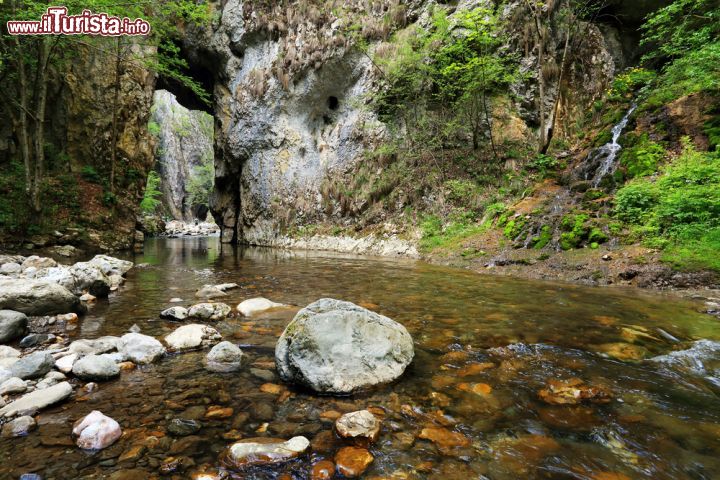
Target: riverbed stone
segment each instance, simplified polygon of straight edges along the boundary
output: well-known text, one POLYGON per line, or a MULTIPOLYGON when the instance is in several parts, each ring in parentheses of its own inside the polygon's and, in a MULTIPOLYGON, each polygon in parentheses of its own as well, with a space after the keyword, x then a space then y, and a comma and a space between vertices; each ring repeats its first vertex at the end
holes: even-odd
POLYGON ((46 407, 64 400, 72 394, 72 386, 67 382, 62 382, 48 388, 31 392, 12 402, 0 409, 0 417, 12 417, 18 415, 30 415, 46 407))
POLYGON ((172 350, 179 351, 189 350, 201 348, 212 345, 220 341, 222 338, 219 332, 213 328, 202 324, 188 324, 180 327, 165 337, 165 341, 172 350))
POLYGON ((18 274, 22 272, 22 267, 20 264, 13 262, 9 262, 1 265, 0 268, 0 274, 4 275, 8 275, 10 276, 18 274))
POLYGON ((175 306, 164 310, 159 314, 161 318, 170 320, 181 321, 188 317, 188 309, 179 306, 175 306))
POLYGON ((29 315, 37 316, 48 315, 77 311, 81 309, 79 299, 65 287, 57 284, 39 280, 23 279, 10 279, 0 278, 0 309, 14 310, 29 315))
POLYGON ((258 297, 243 301, 237 306, 237 310, 244 316, 250 316, 271 309, 285 307, 285 304, 275 302, 263 297, 258 297))
POLYGON ((340 436, 346 438, 366 438, 372 441, 377 440, 380 432, 381 424, 380 420, 367 410, 358 411, 347 413, 338 418, 335 424, 335 428, 340 436))
POLYGON ((188 310, 188 316, 197 319, 209 321, 215 321, 223 319, 231 312, 231 307, 226 304, 218 302, 212 303, 202 303, 191 306, 188 310))
POLYGON ((227 372, 239 370, 241 368, 243 353, 241 349, 231 342, 223 341, 214 346, 210 351, 207 356, 206 368, 211 371, 218 372, 227 372))
POLYGON ((175 436, 187 436, 192 435, 196 433, 200 430, 202 426, 199 422, 195 420, 179 418, 176 418, 171 420, 168 424, 167 430, 171 434, 175 436))
POLYGON ((10 342, 22 336, 27 329, 28 321, 27 316, 23 313, 11 310, 0 310, 0 343, 10 342))
POLYGON ((9 346, 4 345, 0 345, 0 359, 12 358, 16 359, 20 357, 21 353, 20 351, 16 349, 9 346))
POLYGON ((37 427, 36 421, 30 416, 26 415, 16 418, 3 426, 2 431, 2 437, 8 438, 24 436, 37 427))
POLYGON ((401 375, 414 357, 413 340, 404 326, 388 318, 351 303, 333 299, 321 299, 301 310, 287 327, 277 343, 275 355, 278 372, 283 380, 300 384, 322 393, 346 394, 368 387, 393 381, 401 375))
POLYGON ((43 376, 53 368, 54 362, 53 356, 46 352, 35 352, 33 353, 21 358, 10 367, 10 369, 14 376, 24 380, 43 376))
POLYGON ((159 359, 166 353, 165 347, 157 340, 153 337, 137 333, 128 333, 121 337, 122 344, 120 352, 126 359, 138 364, 147 364, 152 363, 159 359))
POLYGON ((279 439, 263 437, 251 438, 241 440, 235 443, 225 450, 221 456, 222 463, 231 468, 241 468, 249 466, 282 463, 297 457, 305 451, 309 447, 310 443, 308 439, 302 436, 297 436, 286 441, 279 439))
POLYGON ((123 344, 119 337, 111 336, 105 336, 94 339, 83 339, 77 340, 71 343, 68 348, 68 353, 70 354, 74 353, 80 355, 86 355, 93 354, 97 355, 114 351, 119 351, 123 344))
POLYGON ((72 373, 79 378, 86 380, 97 380, 95 381, 108 380, 120 374, 120 369, 115 360, 110 356, 106 354, 100 355, 88 355, 81 358, 73 364, 72 373))
POLYGON ((8 379, 0 384, 0 395, 8 395, 22 393, 27 390, 27 385, 25 381, 18 377, 13 377, 8 379))
POLYGON ((104 274, 109 276, 116 275, 123 276, 134 266, 133 262, 116 258, 108 255, 99 254, 88 262, 101 270, 104 274))
POLYGON ((34 333, 24 337, 18 344, 21 348, 29 348, 47 343, 53 342, 57 338, 54 334, 42 333, 34 333))
POLYGON ((57 359, 55 362, 55 366, 60 372, 67 373, 71 373, 74 362, 78 359, 79 355, 74 353, 75 354, 66 355, 57 359))
POLYGON ((335 456, 335 461, 338 472, 347 478, 356 478, 361 476, 373 461, 374 457, 367 449, 352 446, 348 446, 340 449, 335 456))
POLYGON ((199 298, 210 299, 216 298, 223 297, 228 294, 223 290, 214 285, 205 285, 197 291, 195 295, 199 298))
POLYGON ((30 268, 35 268, 37 269, 53 267, 57 266, 57 263, 54 259, 46 257, 40 257, 36 255, 31 256, 26 258, 22 265, 23 270, 30 268))
POLYGON ((76 437, 76 443, 80 448, 88 450, 100 450, 108 447, 120 438, 122 431, 117 421, 103 414, 99 411, 92 411, 91 413, 76 422, 73 427, 72 434, 76 437))

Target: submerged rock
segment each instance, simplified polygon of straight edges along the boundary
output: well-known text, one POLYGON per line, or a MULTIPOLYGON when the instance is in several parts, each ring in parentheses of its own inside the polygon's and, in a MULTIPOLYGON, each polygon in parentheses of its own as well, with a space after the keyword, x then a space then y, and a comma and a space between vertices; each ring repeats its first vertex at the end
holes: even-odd
POLYGON ((72 373, 76 376, 84 380, 107 380, 120 375, 120 369, 114 358, 107 354, 102 355, 88 355, 79 359, 73 364, 72 373))
POLYGON ((650 361, 667 365, 667 366, 688 371, 696 375, 704 376, 716 383, 720 383, 720 342, 705 340, 700 340, 693 343, 690 348, 651 358, 650 361))
POLYGON ((67 382, 62 382, 53 386, 40 390, 36 390, 23 396, 19 399, 7 405, 0 410, 0 417, 10 417, 18 415, 30 415, 46 407, 61 401, 72 395, 72 386, 67 382))
POLYGON ((188 324, 180 327, 170 334, 165 337, 165 341, 170 348, 176 351, 190 350, 205 347, 219 342, 222 338, 218 331, 211 327, 199 324, 188 324))
POLYGON ((206 368, 211 371, 220 372, 228 372, 238 370, 241 366, 243 354, 242 350, 231 342, 223 341, 212 348, 208 354, 206 368))
POLYGON ((196 292, 195 296, 199 298, 210 299, 222 297, 226 296, 227 294, 225 291, 213 285, 205 285, 196 292))
POLYGON ((80 301, 73 293, 63 286, 45 281, 22 279, 6 279, 0 278, 0 309, 14 310, 29 315, 37 316, 48 315, 77 311, 80 309, 80 301))
POLYGON ((262 437, 245 439, 237 442, 230 446, 221 456, 221 462, 231 468, 242 468, 248 466, 281 463, 295 458, 301 454, 309 447, 310 443, 308 439, 302 436, 297 436, 286 441, 279 439, 262 437))
POLYGON ((188 311, 185 307, 175 306, 162 311, 159 316, 164 319, 179 321, 186 319, 188 316, 188 311))
POLYGON ((175 418, 170 421, 168 425, 167 429, 169 433, 175 436, 188 436, 198 432, 202 426, 199 422, 189 419, 175 418))
POLYGON ((381 423, 372 413, 367 410, 361 410, 344 414, 336 421, 335 426, 338 433, 341 437, 350 438, 366 438, 372 441, 377 440, 380 431, 381 423))
POLYGON ((260 312, 275 308, 285 307, 285 304, 274 302, 262 297, 259 297, 246 300, 240 303, 237 307, 238 312, 245 316, 251 316, 260 312))
POLYGON ((277 344, 275 353, 277 369, 283 380, 300 384, 322 393, 349 393, 364 388, 392 381, 400 377, 414 357, 413 340, 404 326, 388 318, 348 302, 331 299, 322 299, 302 309, 284 331, 277 344))
POLYGON ((23 313, 11 310, 0 310, 0 343, 10 342, 24 335, 27 328, 28 322, 27 316, 23 313))
POLYGON ((166 351, 165 347, 155 338, 145 335, 137 333, 129 333, 121 337, 122 345, 119 352, 127 359, 138 364, 147 364, 152 363, 164 355, 166 351))
POLYGON ((194 318, 202 320, 213 321, 224 319, 231 311, 231 307, 226 304, 217 302, 219 303, 202 303, 191 306, 188 312, 188 316, 194 318))
POLYGON ((335 457, 335 461, 339 473, 348 478, 355 478, 360 477, 374 460, 373 455, 367 449, 351 446, 340 448, 335 457))
POLYGON ((122 431, 119 424, 113 419, 104 415, 99 411, 93 411, 82 419, 76 422, 72 431, 73 436, 77 437, 76 443, 81 449, 96 450, 103 449, 111 445, 121 437, 122 431))
POLYGON ((54 359, 48 352, 36 352, 21 358, 10 367, 10 370, 13 374, 13 376, 23 379, 30 379, 43 376, 53 368, 54 364, 54 359))
POLYGON ((15 437, 24 436, 37 427, 37 425, 33 417, 27 415, 19 417, 4 425, 2 429, 2 436, 7 438, 10 437, 15 437))

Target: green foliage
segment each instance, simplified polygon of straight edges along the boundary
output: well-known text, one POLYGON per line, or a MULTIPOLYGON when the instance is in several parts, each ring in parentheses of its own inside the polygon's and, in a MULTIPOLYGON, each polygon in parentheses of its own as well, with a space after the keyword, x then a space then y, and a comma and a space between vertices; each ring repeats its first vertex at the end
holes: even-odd
POLYGON ((665 149, 658 143, 650 141, 646 132, 637 138, 631 146, 627 146, 621 151, 620 162, 625 168, 629 177, 632 178, 650 175, 656 172, 660 162, 666 155, 665 149))
POLYGON ((208 205, 209 201, 214 185, 214 167, 212 155, 208 155, 199 166, 195 167, 186 187, 188 195, 188 201, 191 206, 208 205))
POLYGON ((444 185, 447 192, 448 199, 453 202, 461 206, 468 206, 472 201, 472 197, 478 194, 479 188, 477 184, 468 180, 462 180, 455 179, 446 181, 444 185))
POLYGON ((530 169, 539 172, 541 179, 545 177, 549 171, 555 170, 560 166, 560 162, 556 158, 552 156, 539 153, 529 162, 528 167, 530 169))
POLYGON ((539 234, 531 239, 531 243, 532 247, 539 250, 545 247, 549 244, 552 239, 552 228, 548 225, 544 225, 541 229, 539 234))
POLYGON ((151 215, 156 213, 161 204, 160 198, 162 197, 162 193, 159 188, 161 183, 161 179, 157 172, 151 170, 148 175, 145 191, 140 206, 142 212, 146 215, 151 215))
MULTIPOLYGON (((694 264, 702 257, 693 255, 691 260, 688 256, 691 245, 701 246, 715 243, 716 238, 709 233, 720 228, 720 157, 717 153, 697 152, 687 138, 682 155, 673 162, 661 169, 661 175, 655 180, 647 178, 637 179, 624 187, 617 193, 615 201, 615 213, 617 217, 633 226, 634 233, 651 245, 667 248, 674 263, 680 263, 684 255, 694 264), (701 239, 708 237, 707 243, 701 239)), ((705 265, 712 266, 709 258, 705 265)))
POLYGON ((715 0, 675 0, 670 4, 650 15, 642 27, 643 33, 642 45, 649 48, 644 60, 666 61, 672 60, 686 56, 689 52, 697 51, 720 38, 720 4, 715 0))
POLYGON ((161 132, 161 128, 159 124, 158 123, 154 121, 150 121, 148 124, 148 132, 155 137, 159 136, 161 132))
POLYGON ((89 165, 86 165, 81 168, 80 176, 85 180, 92 183, 100 184, 102 180, 100 175, 94 167, 89 165))
POLYGON ((608 99, 612 101, 622 101, 635 94, 640 89, 650 84, 657 77, 657 73, 651 70, 636 67, 618 75, 614 79, 611 88, 608 93, 608 99))
POLYGON ((474 213, 462 210, 458 210, 451 216, 450 221, 445 224, 440 218, 434 215, 425 216, 420 223, 420 228, 422 233, 422 237, 420 241, 420 246, 422 250, 427 252, 439 249, 454 248, 458 248, 461 244, 467 238, 485 231, 489 227, 476 224, 474 213))

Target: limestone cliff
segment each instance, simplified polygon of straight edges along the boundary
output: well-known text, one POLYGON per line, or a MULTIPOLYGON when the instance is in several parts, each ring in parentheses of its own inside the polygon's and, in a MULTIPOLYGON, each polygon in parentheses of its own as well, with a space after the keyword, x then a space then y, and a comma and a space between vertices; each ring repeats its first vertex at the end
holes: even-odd
POLYGON ((160 175, 164 206, 173 219, 188 221, 198 218, 205 219, 207 212, 207 202, 193 205, 188 190, 194 178, 199 174, 198 169, 211 165, 213 157, 213 121, 211 116, 204 111, 190 110, 179 104, 174 94, 164 90, 157 90, 154 95, 151 120, 151 130, 158 138, 156 153, 158 171, 160 175))

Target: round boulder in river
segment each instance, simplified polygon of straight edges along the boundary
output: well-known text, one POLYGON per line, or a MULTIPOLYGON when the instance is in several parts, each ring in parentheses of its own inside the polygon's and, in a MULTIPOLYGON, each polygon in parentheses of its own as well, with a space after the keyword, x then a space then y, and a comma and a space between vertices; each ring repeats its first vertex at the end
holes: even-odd
POLYGON ((302 309, 284 331, 277 344, 275 353, 277 369, 283 380, 303 385, 321 393, 347 394, 368 387, 393 381, 401 376, 414 357, 413 340, 404 326, 388 318, 349 302, 332 299, 321 299, 302 309))

